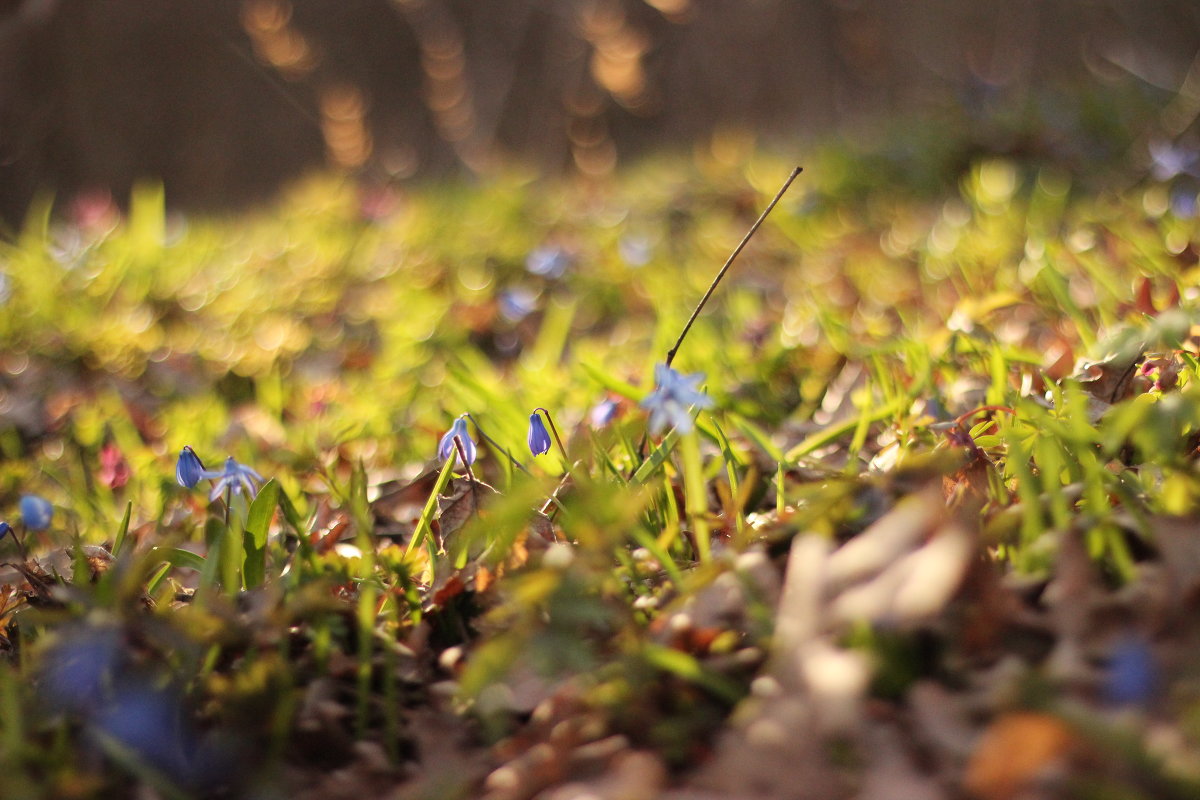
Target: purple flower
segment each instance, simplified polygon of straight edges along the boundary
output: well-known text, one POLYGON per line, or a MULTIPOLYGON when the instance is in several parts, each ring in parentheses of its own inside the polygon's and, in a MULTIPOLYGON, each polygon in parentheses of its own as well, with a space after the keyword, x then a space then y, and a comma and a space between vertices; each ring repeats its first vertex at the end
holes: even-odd
POLYGON ((713 400, 698 390, 698 385, 705 379, 702 373, 683 375, 665 364, 658 364, 655 368, 655 389, 639 404, 650 412, 649 426, 651 433, 656 434, 669 425, 674 427, 681 433, 688 433, 694 428, 689 406, 703 409, 713 407, 713 400))
POLYGON ((618 244, 618 251, 627 264, 632 267, 641 267, 648 263, 653 256, 653 242, 645 236, 628 235, 621 238, 618 244))
POLYGON ((561 277, 571 264, 572 258, 568 253, 559 247, 543 245, 535 249, 528 254, 526 261, 526 269, 533 274, 548 278, 556 278, 561 277))
POLYGON ((36 495, 25 495, 20 498, 19 507, 25 526, 31 530, 38 531, 44 530, 49 527, 53 514, 53 506, 45 499, 36 495))
POLYGON ((458 438, 462 446, 467 465, 473 464, 476 458, 476 446, 469 435, 465 415, 455 420, 451 428, 440 440, 438 450, 438 457, 440 461, 445 461, 456 451, 454 440, 458 438))
POLYGON ((202 478, 205 471, 204 465, 190 446, 185 446, 180 453, 176 468, 176 480, 182 487, 190 489, 195 487, 202 478))
POLYGON ((260 484, 265 480, 262 476, 250 467, 238 463, 231 457, 227 457, 222 470, 201 470, 200 478, 213 480, 214 484, 209 496, 210 501, 214 500, 223 493, 229 491, 234 494, 239 494, 244 490, 249 497, 256 494, 260 484))
POLYGON ((1169 141, 1155 140, 1150 143, 1148 147, 1152 163, 1152 173, 1154 178, 1161 181, 1168 181, 1185 174, 1195 175, 1197 163, 1200 158, 1200 154, 1194 149, 1179 145, 1169 141))
POLYGON ((535 412, 530 416, 527 440, 530 451, 534 457, 548 452, 551 446, 551 437, 539 413, 535 412))
POLYGON ((1146 706, 1153 698, 1158 682, 1158 669, 1155 657, 1147 641, 1137 636, 1127 636, 1117 643, 1110 656, 1105 692, 1109 700, 1118 705, 1129 705, 1146 706))
POLYGON ((121 661, 122 650, 120 637, 116 629, 74 625, 62 629, 57 641, 44 654, 38 672, 38 689, 41 696, 53 710, 84 714, 93 711, 102 701, 103 695, 121 661))
POLYGON ((593 407, 588 415, 593 428, 601 428, 605 427, 613 421, 617 416, 620 409, 620 405, 616 400, 610 399, 605 399, 593 407))
POLYGON ((501 291, 498 300, 501 315, 507 320, 514 323, 519 322, 534 311, 537 306, 538 293, 522 286, 501 291))

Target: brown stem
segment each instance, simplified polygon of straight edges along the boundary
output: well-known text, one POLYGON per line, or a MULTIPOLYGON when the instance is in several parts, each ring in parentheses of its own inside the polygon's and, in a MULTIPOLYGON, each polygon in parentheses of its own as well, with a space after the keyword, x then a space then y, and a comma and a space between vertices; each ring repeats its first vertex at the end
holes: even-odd
POLYGON ((666 358, 666 365, 670 367, 684 339, 703 308, 735 260, 761 225, 777 204, 795 179, 802 171, 802 167, 797 166, 792 171, 778 192, 733 251, 717 274, 691 315, 674 345, 668 352, 666 358))

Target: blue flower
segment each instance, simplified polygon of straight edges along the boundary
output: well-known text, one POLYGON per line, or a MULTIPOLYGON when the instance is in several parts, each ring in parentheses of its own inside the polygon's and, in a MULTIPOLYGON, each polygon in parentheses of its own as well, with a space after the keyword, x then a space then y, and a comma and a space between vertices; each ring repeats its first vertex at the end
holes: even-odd
POLYGON ((250 467, 238 463, 231 457, 227 457, 222 470, 201 470, 200 478, 213 480, 214 484, 209 496, 210 501, 214 500, 226 491, 230 491, 234 494, 240 494, 244 489, 248 496, 256 495, 260 484, 265 480, 262 476, 250 467))
POLYGON ((6 521, 0 521, 0 540, 1 540, 10 533, 12 529, 10 524, 6 521))
POLYGON ((1148 642, 1138 636, 1126 636, 1117 642, 1110 656, 1109 670, 1105 684, 1105 693, 1110 701, 1119 705, 1147 706, 1153 698, 1158 684, 1158 664, 1148 642))
POLYGON ((120 636, 114 628, 73 625, 63 628, 54 644, 44 652, 38 673, 38 691, 50 707, 57 711, 66 711, 83 714, 92 711, 101 702, 105 691, 121 663, 123 650, 120 636))
POLYGON ((693 423, 689 408, 693 406, 703 409, 712 407, 713 400, 698 390, 698 385, 705 379, 702 373, 683 375, 665 364, 658 364, 655 368, 655 389, 641 401, 640 405, 651 412, 649 423, 650 432, 656 434, 670 424, 682 434, 692 431, 693 423))
POLYGON ((617 417, 620 410, 620 405, 616 400, 610 399, 605 399, 593 407, 588 416, 593 428, 602 428, 607 426, 617 417))
POLYGON ((1155 179, 1162 181, 1169 181, 1181 175, 1195 175, 1198 162, 1200 162, 1200 153, 1193 149, 1175 144, 1169 141, 1156 140, 1149 143, 1148 148, 1152 163, 1152 174, 1155 179))
POLYGON ((456 419, 451 428, 440 440, 438 450, 438 459, 445 462, 456 450, 453 439, 458 438, 462 446, 467 465, 473 464, 476 458, 476 445, 469 435, 465 416, 456 419))
POLYGON ((176 480, 182 486, 189 489, 194 488, 202 478, 206 468, 190 446, 185 446, 180 453, 176 468, 176 480))
POLYGON ((522 286, 502 291, 498 298, 499 309, 502 316, 510 322, 517 323, 536 310, 537 305, 538 293, 522 286))
POLYGON ((53 506, 45 499, 36 495, 25 495, 20 498, 19 507, 25 526, 31 530, 38 531, 44 530, 49 527, 53 514, 53 506))
POLYGON ((530 450, 534 457, 548 452, 551 446, 551 437, 539 413, 535 411, 530 417, 527 441, 530 450))
POLYGON ((528 255, 526 261, 526 268, 530 273, 549 278, 560 278, 571 265, 572 259, 568 253, 559 247, 544 245, 534 249, 528 255))

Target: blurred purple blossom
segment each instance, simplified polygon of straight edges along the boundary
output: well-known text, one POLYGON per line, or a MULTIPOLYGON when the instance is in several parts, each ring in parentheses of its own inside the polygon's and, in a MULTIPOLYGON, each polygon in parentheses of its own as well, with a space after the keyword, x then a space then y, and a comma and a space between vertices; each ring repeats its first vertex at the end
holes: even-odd
POLYGON ((624 261, 631 267, 641 267, 648 263, 653 255, 653 242, 646 236, 629 234, 621 238, 618 244, 618 251, 624 261))
POLYGON ((1108 673, 1105 685, 1105 694, 1110 701, 1119 705, 1147 706, 1152 699, 1157 688, 1159 672, 1157 662, 1148 642, 1140 636, 1130 635, 1117 642, 1110 656, 1108 673))
POLYGON ((604 428, 617 418, 620 410, 620 405, 618 401, 611 399, 605 399, 595 405, 589 412, 589 420, 593 428, 604 428))
POLYGON ((649 423, 650 432, 656 434, 669 425, 675 428, 681 433, 689 433, 694 426, 689 408, 693 406, 703 409, 712 407, 714 401, 697 389, 704 378, 703 372, 684 375, 664 364, 657 364, 655 370, 655 389, 641 401, 641 406, 651 412, 649 423))
POLYGON ((51 709, 85 715, 101 705, 122 654, 121 639, 116 629, 93 627, 76 626, 60 629, 59 640, 44 653, 38 675, 38 690, 51 709))
POLYGON ((1200 160, 1200 155, 1195 148, 1185 147, 1173 142, 1162 140, 1151 141, 1148 147, 1151 160, 1151 174, 1158 181, 1169 181, 1181 175, 1190 175, 1197 176, 1197 165, 1200 160))
POLYGON ((25 526, 31 530, 38 531, 44 530, 49 527, 53 516, 53 506, 45 499, 37 495, 28 494, 21 497, 19 504, 20 513, 25 526))
POLYGON ((548 278, 557 278, 562 276, 573 263, 574 258, 561 247, 549 245, 542 245, 531 251, 526 257, 526 269, 533 274, 548 278))
POLYGON ((524 287, 515 287, 501 291, 498 298, 500 314, 510 322, 519 322, 531 313, 536 310, 539 293, 524 287))

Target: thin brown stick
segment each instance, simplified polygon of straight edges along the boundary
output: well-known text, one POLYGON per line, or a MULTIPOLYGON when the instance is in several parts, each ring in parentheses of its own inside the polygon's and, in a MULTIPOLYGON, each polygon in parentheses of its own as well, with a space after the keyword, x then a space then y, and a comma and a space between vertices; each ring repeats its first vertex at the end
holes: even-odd
POLYGON ((707 302, 735 260, 780 200, 795 179, 802 171, 802 167, 797 166, 792 171, 778 192, 730 255, 695 308, 674 345, 668 352, 666 358, 666 365, 670 367, 684 339, 707 302))

